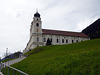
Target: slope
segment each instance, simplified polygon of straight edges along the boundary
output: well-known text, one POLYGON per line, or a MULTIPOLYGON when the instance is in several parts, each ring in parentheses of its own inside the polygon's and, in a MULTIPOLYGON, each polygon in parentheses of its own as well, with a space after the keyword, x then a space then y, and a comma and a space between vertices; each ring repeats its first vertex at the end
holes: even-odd
POLYGON ((92 40, 76 43, 65 45, 55 45, 40 47, 34 49, 27 53, 25 54, 30 56, 28 56, 28 57, 20 62, 13 65, 12 66, 25 72, 29 74, 30 75, 100 75, 100 39, 94 39, 96 40, 92 40))

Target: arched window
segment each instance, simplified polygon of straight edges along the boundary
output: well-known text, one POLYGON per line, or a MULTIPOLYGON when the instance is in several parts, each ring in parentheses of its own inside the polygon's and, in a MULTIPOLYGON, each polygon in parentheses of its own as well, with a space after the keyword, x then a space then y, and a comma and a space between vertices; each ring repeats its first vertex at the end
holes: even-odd
POLYGON ((36 24, 37 28, 39 25, 37 22, 36 24))

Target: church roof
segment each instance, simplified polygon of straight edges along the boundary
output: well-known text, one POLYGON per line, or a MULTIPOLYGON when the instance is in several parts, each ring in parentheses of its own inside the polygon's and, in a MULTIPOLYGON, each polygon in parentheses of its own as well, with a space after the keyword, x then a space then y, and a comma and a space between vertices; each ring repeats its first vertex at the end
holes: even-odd
POLYGON ((43 34, 45 34, 56 35, 69 36, 82 37, 89 37, 83 33, 79 32, 75 32, 65 31, 55 30, 43 29, 42 28, 43 34))

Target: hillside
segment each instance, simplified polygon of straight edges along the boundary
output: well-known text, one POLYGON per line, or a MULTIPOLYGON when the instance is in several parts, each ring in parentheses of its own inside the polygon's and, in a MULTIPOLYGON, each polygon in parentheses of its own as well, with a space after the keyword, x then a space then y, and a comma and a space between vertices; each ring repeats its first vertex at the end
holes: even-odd
POLYGON ((86 34, 87 35, 92 39, 100 38, 100 19, 97 20, 93 23, 83 30, 82 29, 82 33, 86 34))
POLYGON ((31 51, 27 53, 25 54, 30 56, 28 56, 28 57, 20 62, 13 65, 12 66, 25 72, 29 74, 30 75, 100 75, 100 39, 94 39, 96 40, 92 40, 76 43, 65 45, 55 45, 40 47, 36 48, 31 51))

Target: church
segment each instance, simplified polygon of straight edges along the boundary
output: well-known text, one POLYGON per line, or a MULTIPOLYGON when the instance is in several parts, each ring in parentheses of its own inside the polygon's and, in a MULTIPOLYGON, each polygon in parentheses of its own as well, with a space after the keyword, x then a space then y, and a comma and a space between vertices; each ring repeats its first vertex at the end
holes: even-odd
POLYGON ((28 52, 30 50, 40 46, 44 46, 47 45, 47 41, 48 39, 51 44, 52 45, 56 45, 69 44, 83 41, 91 39, 89 37, 83 33, 79 32, 64 31, 58 30, 43 29, 42 28, 42 23, 40 15, 38 12, 38 11, 34 14, 33 21, 31 22, 30 35, 30 40, 29 40, 25 49, 23 52, 24 53, 28 52))

